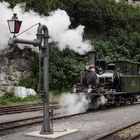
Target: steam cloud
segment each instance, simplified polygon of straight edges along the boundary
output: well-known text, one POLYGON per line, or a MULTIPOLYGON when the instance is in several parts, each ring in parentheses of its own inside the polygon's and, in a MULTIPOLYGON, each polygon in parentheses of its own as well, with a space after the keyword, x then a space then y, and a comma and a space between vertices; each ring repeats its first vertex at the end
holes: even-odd
POLYGON ((100 106, 104 106, 107 102, 107 98, 106 100, 105 96, 101 95, 103 96, 98 97, 96 101, 95 101, 93 105, 93 109, 96 109, 100 107, 100 106))
MULTIPOLYGON (((7 19, 11 19, 11 15, 12 17, 13 13, 17 13, 19 20, 22 20, 23 22, 21 28, 21 32, 33 25, 40 22, 41 24, 45 24, 48 27, 49 31, 50 38, 50 42, 55 42, 60 49, 62 50, 68 47, 76 52, 77 52, 80 54, 84 54, 84 53, 89 51, 92 47, 90 43, 91 42, 87 40, 83 41, 84 26, 80 25, 75 29, 69 29, 70 23, 71 25, 70 19, 66 12, 63 10, 58 9, 58 10, 51 12, 48 17, 42 16, 41 16, 37 13, 33 11, 26 12, 24 11, 25 5, 25 4, 15 6, 14 9, 9 9, 9 4, 5 2, 1 2, 0 5, 0 20, 1 18, 0 26, 1 30, 0 35, 0 49, 3 49, 7 47, 7 43, 10 36, 10 35, 7 23, 7 19)), ((32 40, 36 38, 35 34, 36 32, 36 28, 32 28, 32 29, 28 31, 21 35, 22 38, 32 40)), ((21 47, 24 47, 22 46, 18 45, 21 47)))
POLYGON ((59 104, 61 107, 61 109, 59 111, 60 114, 67 115, 77 114, 80 113, 85 112, 89 109, 98 109, 99 107, 103 107, 107 102, 107 100, 103 95, 99 97, 93 102, 91 104, 91 100, 90 99, 86 97, 85 93, 72 94, 70 93, 64 93, 60 98, 59 104))
POLYGON ((60 103, 59 101, 60 106, 62 106, 62 108, 60 112, 65 115, 69 115, 76 114, 83 112, 85 112, 88 108, 88 107, 90 100, 87 99, 84 93, 74 94, 66 93, 62 95, 60 99, 60 103))

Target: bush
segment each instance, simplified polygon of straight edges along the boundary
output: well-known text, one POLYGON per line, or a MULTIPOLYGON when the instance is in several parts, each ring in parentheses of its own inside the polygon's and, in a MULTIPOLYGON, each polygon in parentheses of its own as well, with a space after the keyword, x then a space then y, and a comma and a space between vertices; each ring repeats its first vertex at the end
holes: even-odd
POLYGON ((26 97, 27 98, 23 98, 23 99, 14 95, 14 93, 10 92, 6 92, 8 93, 4 93, 6 94, 0 97, 0 104, 3 105, 18 104, 24 103, 37 102, 41 102, 41 98, 40 97, 36 95, 36 96, 31 95, 26 97))
MULTIPOLYGON (((83 68, 84 59, 79 55, 73 51, 69 49, 66 49, 62 51, 59 50, 55 45, 51 44, 50 45, 50 50, 49 48, 50 53, 49 70, 49 84, 50 90, 63 91, 69 88, 70 88, 78 81, 80 77, 80 73, 83 68)), ((21 86, 28 88, 32 88, 38 91, 39 79, 39 70, 37 60, 34 60, 37 62, 33 63, 36 66, 33 66, 33 71, 34 71, 33 75, 20 81, 19 84, 21 86)), ((39 69, 42 71, 42 68, 39 69)), ((40 84, 43 85, 43 83, 40 84)))
POLYGON ((20 80, 19 85, 20 86, 26 87, 27 88, 31 88, 37 91, 38 87, 38 75, 35 75, 28 77, 24 79, 20 80))
POLYGON ((5 105, 12 103, 15 103, 20 102, 23 100, 20 98, 15 96, 14 93, 10 92, 6 92, 3 96, 0 97, 0 104, 5 105))
POLYGON ((22 99, 23 102, 34 101, 41 101, 41 98, 38 96, 28 95, 30 96, 25 97, 27 98, 22 99))

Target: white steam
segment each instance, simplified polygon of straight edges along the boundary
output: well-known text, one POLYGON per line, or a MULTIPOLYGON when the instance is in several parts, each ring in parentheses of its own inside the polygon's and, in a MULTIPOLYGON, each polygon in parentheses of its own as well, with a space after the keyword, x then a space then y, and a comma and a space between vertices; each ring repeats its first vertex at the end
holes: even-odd
MULTIPOLYGON (((63 10, 58 9, 58 10, 51 12, 48 17, 42 16, 41 16, 37 13, 33 11, 26 12, 24 11, 25 5, 25 4, 15 6, 14 9, 9 9, 9 4, 5 2, 1 2, 0 5, 0 20, 1 18, 0 26, 1 30, 0 35, 0 49, 3 49, 7 47, 7 44, 9 37, 10 34, 7 23, 7 19, 11 19, 11 15, 12 17, 13 13, 17 13, 19 20, 21 20, 23 21, 20 32, 21 32, 35 24, 41 22, 39 23, 44 24, 48 27, 49 31, 50 39, 51 42, 55 42, 60 49, 62 50, 68 47, 76 52, 77 52, 80 54, 84 54, 84 53, 89 51, 92 47, 89 41, 86 40, 86 41, 83 40, 84 26, 80 25, 75 29, 69 29, 69 27, 71 24, 70 19, 66 12, 63 10)), ((32 28, 32 29, 19 36, 19 38, 32 40, 36 38, 35 33, 36 35, 36 29, 38 28, 32 28)))
POLYGON ((60 112, 61 114, 65 115, 69 115, 76 114, 84 112, 88 109, 89 102, 90 102, 86 97, 84 93, 73 94, 69 93, 66 93, 62 95, 60 99, 60 103, 59 101, 60 106, 62 106, 62 108, 60 112))
POLYGON ((103 96, 98 97, 96 101, 94 103, 93 108, 96 109, 100 107, 105 105, 107 102, 107 98, 104 97, 106 96, 101 95, 103 96))

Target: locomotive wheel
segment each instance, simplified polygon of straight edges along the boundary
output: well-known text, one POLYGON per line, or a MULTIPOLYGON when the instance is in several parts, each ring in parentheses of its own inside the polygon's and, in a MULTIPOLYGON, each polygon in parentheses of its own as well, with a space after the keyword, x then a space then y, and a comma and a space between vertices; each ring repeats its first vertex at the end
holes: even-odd
POLYGON ((133 104, 137 101, 136 96, 132 96, 131 100, 130 98, 130 103, 133 104))
POLYGON ((129 102, 133 105, 135 103, 133 99, 132 101, 129 102))
POLYGON ((131 106, 132 105, 135 103, 135 99, 132 99, 130 102, 131 106))

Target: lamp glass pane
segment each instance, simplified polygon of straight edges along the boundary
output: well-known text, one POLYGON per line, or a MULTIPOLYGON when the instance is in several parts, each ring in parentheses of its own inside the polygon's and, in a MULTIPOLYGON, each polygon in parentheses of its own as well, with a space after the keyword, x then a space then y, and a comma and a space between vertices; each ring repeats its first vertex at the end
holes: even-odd
POLYGON ((11 33, 14 33, 15 27, 15 21, 13 20, 8 20, 8 22, 9 28, 11 33))
POLYGON ((21 25, 22 22, 20 21, 15 21, 15 33, 19 33, 19 32, 21 25))

